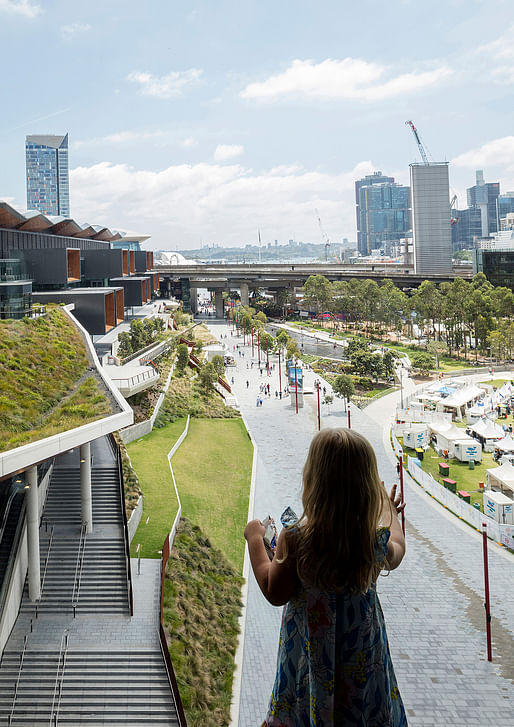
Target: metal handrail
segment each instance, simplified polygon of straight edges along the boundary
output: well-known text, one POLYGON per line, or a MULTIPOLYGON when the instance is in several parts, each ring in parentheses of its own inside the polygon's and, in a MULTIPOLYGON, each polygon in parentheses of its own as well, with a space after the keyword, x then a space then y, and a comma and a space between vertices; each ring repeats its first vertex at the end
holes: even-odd
POLYGON ((133 587, 131 573, 130 550, 130 545, 128 533, 128 526, 126 514, 123 470, 121 456, 121 450, 113 435, 109 434, 109 439, 116 449, 116 457, 118 473, 120 504, 121 509, 124 540, 126 573, 130 614, 132 617, 134 612, 133 599, 133 587))
POLYGON ((41 582, 40 593, 40 601, 43 593, 49 559, 53 538, 54 528, 53 524, 51 527, 49 540, 47 554, 45 560, 41 582))
POLYGON ((58 659, 56 675, 54 685, 54 689, 52 705, 49 722, 49 727, 56 726, 58 723, 59 714, 61 702, 62 692, 68 647, 68 630, 65 630, 61 638, 60 649, 58 659), (61 659, 62 661, 62 668, 61 665, 61 659))
POLYGON ((18 488, 14 488, 10 495, 6 504, 1 524, 0 525, 0 544, 2 541, 3 537, 8 518, 13 499, 14 499, 20 490, 18 488))
POLYGON ((11 724, 15 709, 17 697, 19 682, 20 682, 23 665, 27 644, 28 639, 28 635, 25 633, 24 640, 23 649, 20 658, 20 664, 17 679, 15 684, 14 691, 12 706, 10 714, 8 718, 8 725, 12 725, 11 724))
POLYGON ((87 523, 83 523, 81 530, 81 534, 78 548, 73 590, 72 593, 72 599, 71 604, 73 609, 74 617, 75 617, 79 598, 83 564, 86 542, 87 523))
POLYGON ((0 590, 0 622, 4 609, 4 605, 15 562, 15 557, 13 554, 17 553, 22 531, 25 521, 26 504, 24 496, 16 530, 11 547, 11 552, 0 590))

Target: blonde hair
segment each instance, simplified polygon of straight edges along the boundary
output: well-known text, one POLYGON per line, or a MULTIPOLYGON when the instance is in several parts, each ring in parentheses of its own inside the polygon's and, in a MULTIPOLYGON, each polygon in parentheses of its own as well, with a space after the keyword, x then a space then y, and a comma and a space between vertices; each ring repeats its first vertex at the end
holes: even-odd
POLYGON ((296 528, 286 540, 295 552, 298 577, 302 580, 323 590, 347 590, 365 593, 376 580, 384 563, 377 559, 376 544, 377 531, 382 513, 388 498, 378 473, 376 458, 371 443, 356 431, 340 428, 321 430, 312 440, 303 472, 303 513, 296 528))

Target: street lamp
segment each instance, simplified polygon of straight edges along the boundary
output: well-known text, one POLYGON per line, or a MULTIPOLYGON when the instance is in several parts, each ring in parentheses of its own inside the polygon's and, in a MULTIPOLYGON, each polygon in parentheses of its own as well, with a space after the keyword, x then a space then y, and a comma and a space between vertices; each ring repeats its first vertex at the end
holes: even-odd
POLYGON ((316 379, 315 385, 317 392, 317 406, 318 408, 317 412, 318 426, 318 430, 319 432, 321 428, 320 407, 320 381, 316 379))
POLYGON ((404 407, 403 402, 403 366, 400 366, 398 370, 398 374, 400 382, 400 399, 401 409, 403 410, 404 407))

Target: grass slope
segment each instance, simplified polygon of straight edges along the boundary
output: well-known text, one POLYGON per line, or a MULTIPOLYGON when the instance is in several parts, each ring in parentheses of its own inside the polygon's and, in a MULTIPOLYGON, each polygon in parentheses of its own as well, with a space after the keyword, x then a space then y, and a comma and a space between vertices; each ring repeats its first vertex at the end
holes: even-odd
POLYGON ((164 626, 167 633, 168 645, 189 727, 225 727, 229 724, 235 651, 237 646, 238 622, 241 606, 240 594, 242 579, 220 551, 214 548, 198 526, 193 526, 189 520, 183 519, 180 523, 166 570, 164 598, 164 626))
MULTIPOLYGON (((243 531, 247 518, 253 452, 253 448, 241 419, 213 419, 203 420, 191 419, 188 435, 172 460, 172 464, 182 504, 182 513, 201 527, 216 547, 220 548, 235 567, 241 572, 244 553, 243 531)), ((132 542, 132 555, 140 542, 142 557, 158 557, 166 534, 170 529, 176 514, 177 506, 167 459, 167 454, 184 429, 185 419, 180 419, 126 446, 144 494, 144 507, 141 522, 132 542)))
POLYGON ((110 405, 93 377, 84 381, 76 390, 77 383, 89 367, 85 344, 79 332, 59 307, 49 306, 47 314, 38 318, 0 321, 0 452, 92 421, 110 413, 110 405))

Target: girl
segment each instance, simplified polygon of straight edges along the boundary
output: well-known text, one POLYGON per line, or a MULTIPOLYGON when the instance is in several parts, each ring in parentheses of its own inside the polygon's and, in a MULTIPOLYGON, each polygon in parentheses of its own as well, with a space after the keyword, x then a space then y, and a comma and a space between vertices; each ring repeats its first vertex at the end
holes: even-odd
POLYGON ((375 585, 381 569, 392 570, 399 566, 405 553, 405 542, 397 516, 404 508, 394 486, 388 496, 378 474, 375 454, 369 442, 354 430, 340 429, 323 429, 313 439, 303 471, 303 514, 295 526, 281 530, 273 560, 269 560, 263 541, 264 527, 258 519, 249 522, 245 530, 253 572, 264 595, 273 606, 287 604, 283 614, 279 645, 277 672, 264 727, 340 727, 351 725, 362 727, 405 727, 407 723, 390 656, 384 620, 375 585))

